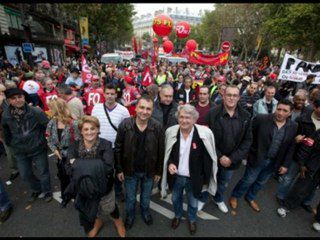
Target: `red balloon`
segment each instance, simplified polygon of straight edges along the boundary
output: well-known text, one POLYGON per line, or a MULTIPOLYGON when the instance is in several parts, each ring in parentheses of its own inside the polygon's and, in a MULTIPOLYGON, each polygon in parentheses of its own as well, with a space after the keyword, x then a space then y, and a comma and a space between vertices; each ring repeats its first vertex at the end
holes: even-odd
POLYGON ((176 34, 178 38, 185 38, 189 36, 191 30, 190 27, 189 23, 184 21, 180 21, 182 22, 177 23, 176 28, 176 34))
POLYGON ((165 53, 169 53, 173 50, 174 46, 172 42, 169 40, 168 40, 164 42, 163 45, 163 49, 165 53))
POLYGON ((162 38, 163 42, 168 41, 170 39, 166 36, 162 38))
POLYGON ((195 40, 191 39, 186 42, 186 47, 189 52, 195 51, 197 47, 197 42, 195 40))
POLYGON ((168 16, 164 14, 159 14, 161 15, 158 15, 154 18, 152 26, 153 28, 153 30, 157 35, 162 37, 167 36, 170 34, 173 26, 173 20, 168 16))
POLYGON ((158 43, 158 38, 154 37, 156 38, 153 38, 153 43, 158 43))

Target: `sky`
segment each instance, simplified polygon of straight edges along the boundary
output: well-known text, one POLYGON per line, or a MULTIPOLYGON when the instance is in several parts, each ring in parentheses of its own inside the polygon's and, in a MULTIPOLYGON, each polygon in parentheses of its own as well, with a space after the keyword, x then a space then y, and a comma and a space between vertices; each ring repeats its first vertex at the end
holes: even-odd
POLYGON ((178 7, 178 10, 185 12, 186 8, 188 8, 190 13, 195 13, 197 14, 201 9, 204 10, 210 10, 210 11, 214 10, 214 3, 206 4, 200 4, 194 3, 184 4, 180 3, 166 4, 154 3, 156 4, 148 3, 140 3, 138 4, 133 4, 135 7, 135 11, 137 12, 136 16, 140 17, 143 14, 151 13, 152 14, 157 10, 165 9, 165 13, 168 7, 172 8, 173 11, 175 11, 175 8, 178 7))

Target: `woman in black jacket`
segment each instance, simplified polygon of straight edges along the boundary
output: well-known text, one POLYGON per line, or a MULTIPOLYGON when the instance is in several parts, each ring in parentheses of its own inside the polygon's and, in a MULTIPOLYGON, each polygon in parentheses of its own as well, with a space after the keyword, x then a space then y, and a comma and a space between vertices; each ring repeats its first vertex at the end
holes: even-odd
POLYGON ((90 116, 85 116, 79 123, 79 128, 82 138, 70 146, 68 150, 67 165, 67 171, 71 176, 71 181, 64 193, 67 199, 61 206, 65 206, 67 201, 72 198, 75 198, 75 207, 79 212, 80 223, 89 237, 96 237, 103 224, 102 217, 110 214, 118 231, 119 237, 125 237, 125 229, 122 221, 120 217, 119 210, 115 202, 115 195, 113 187, 114 161, 112 146, 111 142, 98 137, 100 126, 99 121, 96 117, 90 116))

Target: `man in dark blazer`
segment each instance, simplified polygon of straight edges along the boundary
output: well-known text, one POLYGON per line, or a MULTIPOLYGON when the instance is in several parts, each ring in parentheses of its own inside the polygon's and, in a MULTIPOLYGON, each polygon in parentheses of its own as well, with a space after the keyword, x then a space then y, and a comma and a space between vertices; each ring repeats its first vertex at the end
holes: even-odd
POLYGON ((177 100, 179 104, 191 103, 196 100, 196 94, 195 90, 191 88, 192 84, 192 78, 188 76, 187 75, 184 79, 184 83, 182 87, 178 90, 177 95, 177 100))
POLYGON ((288 100, 285 99, 278 102, 275 113, 269 114, 258 114, 254 119, 252 124, 253 138, 253 142, 249 151, 247 167, 244 175, 233 190, 230 200, 230 204, 233 209, 237 209, 237 199, 246 194, 244 197, 254 211, 259 212, 261 207, 255 201, 257 194, 264 186, 275 171, 280 175, 284 175, 287 171, 294 153, 295 145, 295 138, 298 126, 296 122, 291 121, 290 116, 294 105, 288 100))

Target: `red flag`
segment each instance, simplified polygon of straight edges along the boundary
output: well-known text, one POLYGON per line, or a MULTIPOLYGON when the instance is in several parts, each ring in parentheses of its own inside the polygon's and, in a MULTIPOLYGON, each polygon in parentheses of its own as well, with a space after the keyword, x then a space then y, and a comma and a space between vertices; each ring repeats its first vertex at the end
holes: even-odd
POLYGON ((150 72, 150 68, 149 65, 146 65, 146 66, 142 75, 141 85, 146 87, 154 83, 154 81, 152 77, 150 72))
POLYGON ((154 47, 152 59, 152 66, 155 66, 156 64, 156 63, 158 56, 158 47, 156 44, 154 47))
POLYGON ((142 58, 144 59, 148 59, 149 55, 149 50, 148 49, 144 51, 141 55, 142 58))
POLYGON ((86 59, 84 55, 82 55, 81 58, 81 66, 82 64, 81 74, 83 83, 91 84, 91 81, 92 75, 90 67, 87 64, 86 59))
POLYGON ((200 52, 194 51, 193 53, 192 51, 188 57, 188 61, 191 63, 199 64, 204 65, 218 66, 222 66, 226 64, 228 60, 229 54, 229 52, 220 53, 216 55, 207 55, 203 54, 200 52))
POLYGON ((134 50, 135 54, 139 53, 138 52, 138 48, 136 38, 137 37, 133 36, 132 41, 132 46, 134 50))
POLYGON ((138 44, 138 53, 140 54, 142 50, 142 41, 140 37, 138 44))

